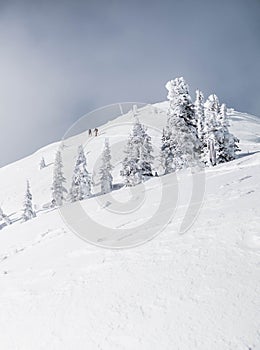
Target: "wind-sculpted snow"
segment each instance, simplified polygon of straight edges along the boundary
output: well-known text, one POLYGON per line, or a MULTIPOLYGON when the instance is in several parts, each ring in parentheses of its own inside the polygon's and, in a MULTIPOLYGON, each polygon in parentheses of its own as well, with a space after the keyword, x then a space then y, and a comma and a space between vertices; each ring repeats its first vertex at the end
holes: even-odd
MULTIPOLYGON (((1 221, 0 242, 0 349, 9 350, 61 350, 83 349, 100 350, 151 350, 195 349, 204 350, 256 350, 260 348, 259 329, 259 294, 260 212, 259 198, 260 188, 260 143, 256 142, 260 134, 260 125, 258 119, 231 110, 231 131, 240 138, 241 154, 237 160, 205 169, 205 190, 200 208, 188 230, 183 235, 179 234, 191 197, 193 183, 191 171, 186 170, 149 180, 132 191, 119 185, 111 194, 99 195, 99 187, 96 182, 96 196, 81 202, 83 208, 93 220, 118 231, 111 241, 110 234, 97 237, 92 231, 93 238, 106 243, 128 241, 127 230, 133 228, 132 233, 136 243, 146 235, 145 226, 150 232, 164 220, 163 216, 149 226, 144 225, 155 217, 161 202, 161 190, 165 189, 169 194, 174 183, 178 188, 174 206, 166 195, 162 215, 168 218, 167 209, 171 209, 171 215, 158 235, 148 235, 151 239, 131 249, 118 250, 104 249, 90 244, 75 235, 60 215, 59 210, 46 208, 51 196, 53 162, 59 144, 50 145, 30 156, 0 170, 1 203, 4 213, 9 214, 14 224, 7 226, 1 221), (38 216, 22 224, 20 219, 25 187, 28 178, 38 216), (134 198, 134 210, 127 216, 113 214, 120 202, 129 213, 128 198, 134 198), (39 171, 39 163, 43 155, 47 166, 39 171), (126 238, 120 235, 125 228, 126 238)), ((109 135, 112 150, 114 142, 123 142, 130 126, 131 115, 127 114, 110 122, 101 129, 118 131, 109 135)), ((165 123, 167 103, 154 105, 158 110, 157 115, 151 114, 151 106, 143 107, 139 117, 141 122, 161 128, 165 123)), ((108 135, 100 133, 99 137, 91 139, 86 146, 87 165, 90 170, 96 165, 96 173, 104 140, 108 135)), ((73 157, 80 141, 87 134, 81 134, 65 142, 73 157)), ((120 149, 114 159, 113 176, 117 184, 121 181, 118 176, 120 149)), ((73 211, 73 205, 63 207, 73 211)), ((154 132, 155 143, 160 141, 154 132)), ((68 176, 66 187, 71 184, 68 176)))

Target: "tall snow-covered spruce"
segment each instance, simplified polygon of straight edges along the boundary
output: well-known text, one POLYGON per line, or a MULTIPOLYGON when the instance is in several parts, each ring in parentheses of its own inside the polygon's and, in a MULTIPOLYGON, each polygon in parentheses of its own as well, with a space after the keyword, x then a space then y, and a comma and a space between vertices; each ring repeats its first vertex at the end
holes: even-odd
POLYGON ((195 117, 194 109, 189 92, 188 86, 183 78, 181 77, 167 82, 166 87, 168 91, 168 98, 170 102, 170 106, 168 112, 168 118, 166 127, 163 132, 161 151, 161 163, 164 169, 164 173, 166 174, 182 168, 192 166, 197 158, 198 153, 200 150, 201 143, 198 137, 196 115, 195 117))
POLYGON ((89 174, 87 170, 86 159, 83 147, 81 144, 78 148, 78 155, 75 166, 72 178, 72 182, 70 191, 69 196, 70 200, 73 202, 85 199, 91 196, 91 179, 89 174))
POLYGON ((121 175, 124 179, 126 186, 134 186, 144 181, 148 177, 152 176, 153 153, 153 149, 151 141, 151 138, 148 134, 146 129, 139 121, 136 116, 133 128, 126 145, 125 153, 126 155, 122 163, 121 175))
POLYGON ((196 90, 196 96, 194 104, 194 107, 195 119, 197 122, 197 129, 199 141, 200 140, 203 144, 204 140, 204 125, 205 121, 204 108, 204 98, 203 94, 200 90, 196 90))
POLYGON ((218 156, 219 141, 221 137, 220 125, 217 118, 218 114, 220 110, 220 106, 218 98, 215 94, 211 94, 207 99, 204 105, 205 111, 205 118, 204 129, 205 133, 204 138, 204 142, 202 156, 202 161, 207 165, 216 165, 218 156))
POLYGON ((219 112, 218 117, 222 130, 222 136, 221 141, 219 147, 219 158, 218 162, 221 163, 230 161, 237 158, 237 156, 236 152, 239 151, 238 142, 239 144, 239 139, 232 134, 229 130, 229 126, 230 126, 228 117, 227 116, 227 109, 225 104, 222 104, 219 112))
POLYGON ((22 219, 24 222, 29 220, 37 216, 33 209, 32 199, 32 195, 30 191, 30 185, 28 180, 27 179, 27 184, 25 196, 24 201, 24 206, 23 210, 22 219))
POLYGON ((63 164, 62 160, 61 153, 60 151, 57 151, 54 164, 53 179, 53 183, 51 188, 52 190, 52 201, 53 205, 57 206, 61 206, 62 205, 64 200, 65 200, 65 195, 63 194, 67 193, 67 191, 63 184, 66 182, 62 169, 63 169, 63 164))
POLYGON ((113 178, 111 172, 112 168, 111 159, 111 152, 110 148, 109 141, 108 139, 105 139, 105 143, 101 161, 102 161, 100 171, 100 173, 101 193, 104 194, 112 191, 113 185, 113 178))

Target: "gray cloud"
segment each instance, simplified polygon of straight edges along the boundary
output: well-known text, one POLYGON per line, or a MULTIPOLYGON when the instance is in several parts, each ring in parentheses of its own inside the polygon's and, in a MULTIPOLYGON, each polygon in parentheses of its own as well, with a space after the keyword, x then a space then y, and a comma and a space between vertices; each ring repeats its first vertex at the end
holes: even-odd
POLYGON ((202 89, 206 95, 214 91, 218 96, 230 106, 259 115, 260 62, 259 23, 260 4, 258 0, 245 1, 239 0, 201 1, 175 0, 153 2, 145 1, 58 1, 54 2, 20 1, 0 1, 0 93, 1 149, 7 150, 2 153, 1 161, 2 165, 29 154, 38 148, 61 137, 69 126, 83 114, 95 108, 118 101, 134 101, 155 102, 166 99, 165 81, 183 74, 189 84, 192 92, 198 87, 202 89))

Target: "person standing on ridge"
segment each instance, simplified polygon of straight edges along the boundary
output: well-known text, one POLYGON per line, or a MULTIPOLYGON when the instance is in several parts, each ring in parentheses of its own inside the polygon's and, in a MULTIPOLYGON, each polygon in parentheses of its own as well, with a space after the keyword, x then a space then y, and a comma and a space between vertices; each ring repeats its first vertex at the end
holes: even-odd
POLYGON ((94 132, 95 136, 98 136, 98 129, 96 128, 95 127, 94 132))
POLYGON ((88 133, 89 137, 93 136, 92 135, 92 130, 90 129, 89 128, 88 133))

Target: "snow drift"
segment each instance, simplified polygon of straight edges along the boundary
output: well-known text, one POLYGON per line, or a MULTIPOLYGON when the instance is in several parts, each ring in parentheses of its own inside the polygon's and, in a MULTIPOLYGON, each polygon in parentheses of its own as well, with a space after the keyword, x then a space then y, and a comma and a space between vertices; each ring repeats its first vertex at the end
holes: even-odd
MULTIPOLYGON (((50 200, 50 189, 55 154, 59 144, 52 144, 26 158, 0 169, 1 206, 13 222, 10 226, 1 220, 0 243, 0 349, 11 350, 59 349, 66 350, 79 349, 103 350, 162 349, 239 350, 260 349, 258 308, 259 296, 260 208, 259 204, 260 164, 260 124, 258 118, 230 110, 232 131, 240 138, 241 153, 237 160, 205 169, 206 185, 203 203, 198 215, 190 229, 183 235, 178 234, 190 195, 189 173, 185 171, 178 173, 179 197, 174 216, 163 232, 145 244, 126 250, 107 250, 87 243, 74 235, 62 219, 58 210, 44 207, 50 200), (37 217, 24 223, 20 220, 26 180, 30 181, 37 217), (43 156, 47 166, 39 170, 39 163, 43 156)), ((133 213, 130 222, 121 216, 114 219, 105 216, 105 211, 94 198, 83 201, 83 205, 93 216, 95 220, 103 220, 113 228, 126 228, 135 227, 136 236, 143 234, 137 229, 153 215, 153 209, 160 201, 157 179, 153 178, 146 183, 148 205, 139 213, 133 213)), ((105 139, 109 137, 112 142, 121 138, 128 132, 131 112, 105 124, 104 130, 108 130, 88 144, 86 148, 88 163, 91 170, 96 162, 105 139)), ((155 104, 159 114, 151 115, 149 105, 139 110, 139 120, 147 124, 152 123, 162 128, 165 123, 167 103, 155 104)), ((128 188, 120 188, 112 194, 123 203, 129 195, 128 188)), ((166 185, 172 183, 174 174, 165 175, 166 185)), ((76 135, 71 145, 72 149, 78 144, 76 135)), ((115 165, 113 178, 117 179, 118 169, 115 165)), ((106 203, 105 195, 100 197, 106 203)))

